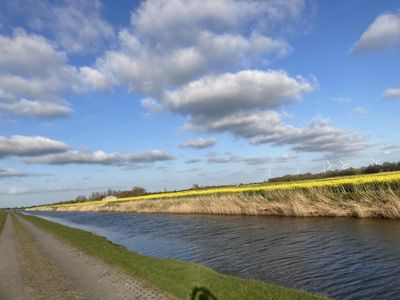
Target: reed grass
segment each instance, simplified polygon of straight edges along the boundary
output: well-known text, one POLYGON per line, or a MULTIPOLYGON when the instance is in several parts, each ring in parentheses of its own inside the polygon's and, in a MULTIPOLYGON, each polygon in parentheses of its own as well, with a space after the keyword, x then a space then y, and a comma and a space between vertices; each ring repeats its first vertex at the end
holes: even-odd
POLYGON ((294 189, 281 189, 234 193, 218 193, 207 195, 199 195, 162 199, 148 199, 114 202, 99 202, 76 205, 58 206, 47 206, 36 209, 39 210, 74 211, 155 213, 209 214, 230 215, 252 215, 306 217, 316 216, 335 217, 382 218, 400 220, 400 190, 396 184, 379 184, 373 184, 330 186, 294 189))
POLYGON ((384 173, 362 175, 341 177, 328 178, 313 180, 307 180, 290 182, 270 183, 261 183, 236 186, 228 186, 186 190, 160 193, 154 193, 141 196, 137 196, 124 198, 119 198, 115 200, 100 200, 59 204, 53 204, 52 207, 78 206, 82 205, 85 206, 90 204, 109 203, 137 200, 166 199, 180 198, 200 196, 210 196, 224 194, 244 193, 248 194, 275 191, 286 191, 321 188, 325 188, 332 191, 351 191, 358 189, 362 186, 368 186, 369 189, 400 189, 400 172, 388 172, 384 173))

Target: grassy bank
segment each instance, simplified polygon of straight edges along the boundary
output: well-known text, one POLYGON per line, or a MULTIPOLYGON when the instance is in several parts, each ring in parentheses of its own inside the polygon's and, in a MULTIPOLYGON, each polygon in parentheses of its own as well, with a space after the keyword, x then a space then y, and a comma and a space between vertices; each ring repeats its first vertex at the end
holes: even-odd
POLYGON ((357 176, 285 183, 262 184, 245 186, 183 191, 168 193, 153 194, 145 196, 106 201, 97 201, 69 204, 51 205, 33 208, 37 210, 82 211, 106 211, 129 212, 158 213, 186 213, 219 214, 265 215, 296 216, 300 217, 313 216, 348 217, 400 219, 400 172, 394 172, 381 174, 357 176))
POLYGON ((0 210, 0 234, 2 231, 3 227, 6 220, 7 214, 7 212, 3 211, 0 210))
MULTIPOLYGON (((25 219, 63 239, 83 251, 121 269, 134 276, 152 284, 162 290, 183 299, 191 299, 193 293, 210 293, 219 300, 226 299, 321 299, 318 297, 307 293, 272 285, 269 285, 259 281, 243 279, 236 277, 219 274, 211 269, 200 265, 167 259, 161 259, 153 258, 141 255, 135 252, 129 251, 124 247, 113 244, 102 237, 97 236, 85 231, 71 228, 32 216, 22 215, 25 219)), ((195 298, 198 299, 213 299, 211 298, 195 298)))

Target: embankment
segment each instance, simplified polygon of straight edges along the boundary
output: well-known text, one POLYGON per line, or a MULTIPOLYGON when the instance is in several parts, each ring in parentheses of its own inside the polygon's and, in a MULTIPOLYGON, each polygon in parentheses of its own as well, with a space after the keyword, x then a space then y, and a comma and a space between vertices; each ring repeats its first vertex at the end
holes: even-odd
POLYGON ((163 213, 204 214, 237 215, 265 215, 301 217, 321 216, 328 217, 344 217, 400 219, 400 190, 386 186, 360 185, 361 186, 321 187, 316 187, 300 189, 268 190, 264 191, 231 193, 220 193, 205 195, 199 195, 170 198, 132 200, 84 203, 65 205, 51 205, 34 208, 31 210, 54 211, 81 211, 106 212, 163 213))
MULTIPOLYGON (((278 286, 266 284, 260 281, 244 279, 237 277, 220 274, 207 267, 201 265, 169 259, 162 259, 145 256, 109 242, 104 238, 82 230, 71 228, 36 217, 24 215, 25 222, 20 222, 26 225, 33 224, 39 229, 52 234, 88 255, 114 267, 132 277, 150 284, 156 288, 180 299, 301 299, 320 299, 322 298, 305 292, 278 286)), ((160 299, 160 297, 133 297, 129 299, 160 299)), ((70 260, 64 259, 66 268, 72 264, 70 260)), ((110 281, 120 282, 118 277, 110 281)), ((112 299, 106 297, 90 299, 112 299)), ((55 255, 60 251, 54 251, 55 255)), ((71 272, 75 270, 72 266, 71 272)))

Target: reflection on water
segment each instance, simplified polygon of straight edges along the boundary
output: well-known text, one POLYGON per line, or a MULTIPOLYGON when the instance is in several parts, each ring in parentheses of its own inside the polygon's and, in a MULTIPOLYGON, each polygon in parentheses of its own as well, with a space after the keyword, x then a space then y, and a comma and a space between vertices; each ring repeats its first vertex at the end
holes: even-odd
POLYGON ((146 255, 196 262, 207 265, 220 272, 264 281, 327 295, 339 299, 391 299, 400 298, 400 222, 385 220, 366 220, 339 218, 296 218, 274 217, 183 215, 104 213, 84 213, 36 212, 35 214, 67 225, 76 227, 102 235, 114 242, 146 255))

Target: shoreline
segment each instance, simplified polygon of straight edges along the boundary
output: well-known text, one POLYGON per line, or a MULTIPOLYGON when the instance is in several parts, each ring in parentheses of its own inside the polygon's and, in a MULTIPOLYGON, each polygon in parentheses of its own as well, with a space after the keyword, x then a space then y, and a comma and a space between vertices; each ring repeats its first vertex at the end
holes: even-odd
POLYGON ((51 205, 28 209, 32 211, 99 212, 156 213, 199 214, 226 215, 273 216, 308 217, 340 217, 373 218, 400 220, 400 191, 388 188, 380 189, 373 189, 366 187, 349 192, 341 191, 334 191, 328 188, 315 188, 299 190, 271 191, 259 193, 243 193, 221 194, 163 199, 153 199, 122 201, 87 203, 79 203, 79 205, 51 205))
POLYGON ((32 223, 40 229, 50 233, 86 254, 107 263, 133 277, 143 281, 168 294, 181 299, 189 299, 196 293, 211 294, 218 299, 323 299, 327 298, 302 291, 275 285, 268 284, 257 280, 251 280, 219 273, 203 265, 169 259, 162 259, 145 256, 133 251, 128 251, 125 247, 114 244, 103 237, 95 235, 86 231, 69 227, 37 217, 28 215, 18 215, 26 221, 32 223))
POLYGON ((302 217, 338 217, 379 218, 400 220, 400 172, 387 172, 383 173, 287 182, 280 182, 252 184, 240 186, 213 187, 209 188, 150 194, 112 200, 97 200, 82 202, 58 203, 27 208, 28 211, 71 211, 156 213, 203 214, 226 215, 281 216, 302 217))
POLYGON ((10 213, 7 217, 3 231, 0 235, 0 255, 7 258, 0 262, 0 299, 7 299, 125 299, 130 298, 149 299, 175 299, 167 293, 161 291, 152 285, 133 276, 128 276, 122 271, 79 249, 55 236, 51 232, 44 230, 33 224, 32 220, 28 220, 19 214, 10 213))

